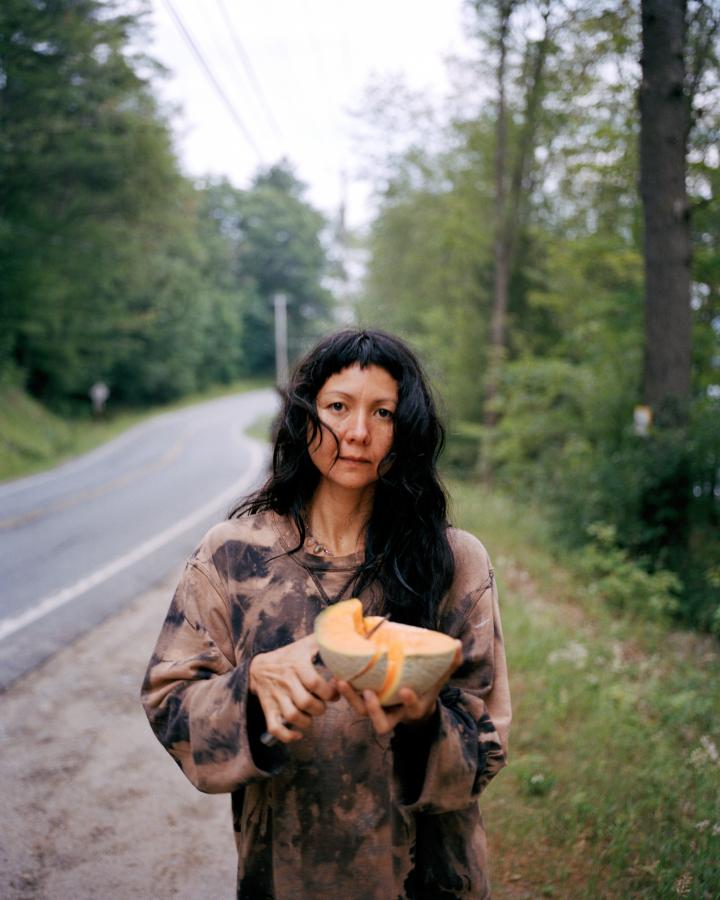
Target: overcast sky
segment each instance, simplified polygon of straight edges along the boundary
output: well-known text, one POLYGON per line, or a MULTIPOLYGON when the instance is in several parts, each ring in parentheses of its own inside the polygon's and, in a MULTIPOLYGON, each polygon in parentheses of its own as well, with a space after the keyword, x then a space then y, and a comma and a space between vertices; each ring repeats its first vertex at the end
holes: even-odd
POLYGON ((239 187, 247 186, 256 168, 286 156, 294 163, 298 176, 309 185, 308 200, 329 215, 336 214, 342 195, 342 172, 347 172, 347 209, 350 225, 363 225, 370 216, 366 187, 356 181, 359 161, 351 134, 358 129, 349 111, 359 109, 365 87, 374 76, 403 74, 409 86, 441 98, 447 89, 447 73, 443 58, 466 47, 461 26, 463 0, 252 0, 153 0, 153 55, 169 68, 172 74, 157 86, 162 98, 183 107, 174 120, 178 154, 185 171, 191 175, 225 175, 239 187), (216 87, 191 48, 192 41, 218 83, 216 87), (187 30, 187 37, 173 15, 173 9, 187 30))

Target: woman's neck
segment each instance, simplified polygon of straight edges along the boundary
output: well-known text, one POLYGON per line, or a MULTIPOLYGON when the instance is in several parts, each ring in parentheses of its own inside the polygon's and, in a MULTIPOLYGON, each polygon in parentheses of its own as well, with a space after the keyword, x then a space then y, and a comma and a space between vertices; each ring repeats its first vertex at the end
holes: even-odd
POLYGON ((365 529, 371 514, 374 490, 368 488, 362 492, 344 490, 335 485, 321 481, 308 507, 306 523, 316 543, 326 550, 331 556, 345 556, 362 550, 364 546, 365 529))

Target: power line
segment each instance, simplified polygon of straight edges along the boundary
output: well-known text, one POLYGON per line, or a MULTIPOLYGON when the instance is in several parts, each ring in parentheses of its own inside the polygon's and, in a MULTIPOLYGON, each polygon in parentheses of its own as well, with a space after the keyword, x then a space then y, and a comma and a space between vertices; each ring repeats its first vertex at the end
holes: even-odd
POLYGON ((233 43, 246 75, 258 99, 269 124, 283 146, 287 143, 277 120, 272 112, 257 78, 250 60, 237 34, 236 30, 227 10, 224 0, 218 0, 218 5, 231 37, 233 43))
POLYGON ((171 0, 162 0, 196 59, 206 74, 218 95, 225 105, 233 120, 262 164, 265 160, 250 132, 242 121, 235 108, 210 68, 199 48, 174 7, 171 0))

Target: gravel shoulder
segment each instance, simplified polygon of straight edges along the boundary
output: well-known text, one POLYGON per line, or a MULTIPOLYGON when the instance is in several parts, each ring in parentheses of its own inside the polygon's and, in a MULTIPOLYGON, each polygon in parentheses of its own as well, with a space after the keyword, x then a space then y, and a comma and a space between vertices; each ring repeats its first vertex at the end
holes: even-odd
POLYGON ((121 611, 53 657, 0 695, 0 785, 4 809, 0 845, 0 896, 7 900, 91 900, 101 897, 124 900, 140 898, 194 900, 198 897, 229 898, 234 896, 236 859, 228 795, 203 795, 194 789, 153 736, 139 702, 139 687, 180 572, 176 572, 121 611))

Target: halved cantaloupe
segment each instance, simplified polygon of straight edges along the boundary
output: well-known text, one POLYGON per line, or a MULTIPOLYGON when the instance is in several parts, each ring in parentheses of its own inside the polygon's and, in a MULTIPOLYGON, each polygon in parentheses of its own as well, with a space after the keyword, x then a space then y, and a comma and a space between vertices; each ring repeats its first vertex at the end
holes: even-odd
POLYGON ((369 689, 376 692, 382 706, 389 706, 400 702, 398 691, 407 686, 419 694, 428 690, 447 674, 462 645, 459 641, 437 631, 386 621, 368 638, 369 632, 381 621, 381 617, 373 616, 363 617, 361 600, 349 599, 337 603, 322 611, 316 618, 315 633, 323 661, 336 678, 347 681, 357 690, 369 689))

